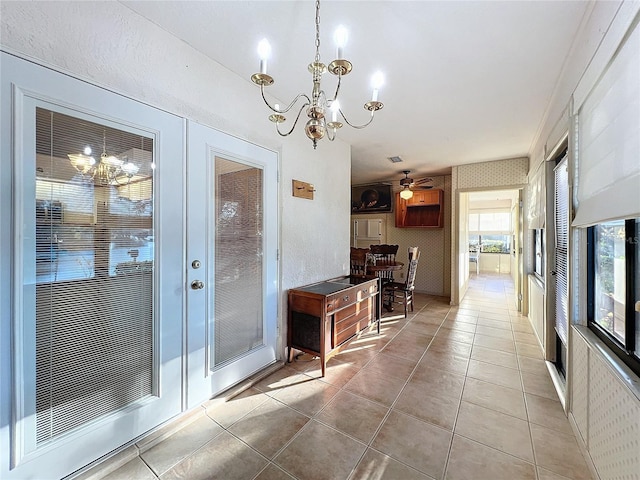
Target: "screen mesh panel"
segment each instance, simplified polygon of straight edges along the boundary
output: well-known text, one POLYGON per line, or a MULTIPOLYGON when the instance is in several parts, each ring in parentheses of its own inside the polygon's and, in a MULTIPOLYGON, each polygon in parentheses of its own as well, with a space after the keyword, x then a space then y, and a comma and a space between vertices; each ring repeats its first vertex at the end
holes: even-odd
POLYGON ((25 238, 35 238, 36 368, 36 418, 37 442, 42 443, 98 417, 116 411, 153 393, 153 306, 154 251, 152 158, 153 154, 153 139, 44 109, 36 110, 36 188, 35 211, 31 212, 25 238))
POLYGON ((215 288, 213 356, 214 368, 263 344, 263 170, 217 157, 215 161, 215 221, 215 288))

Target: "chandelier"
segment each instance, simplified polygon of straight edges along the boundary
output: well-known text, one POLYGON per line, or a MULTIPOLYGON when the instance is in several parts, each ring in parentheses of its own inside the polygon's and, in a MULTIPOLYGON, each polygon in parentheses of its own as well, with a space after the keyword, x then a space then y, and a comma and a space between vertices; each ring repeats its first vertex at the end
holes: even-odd
POLYGON ((125 157, 124 160, 112 155, 106 154, 106 131, 103 131, 103 151, 98 161, 92 156, 90 147, 85 147, 83 154, 69 154, 67 155, 72 166, 84 177, 88 177, 93 179, 101 185, 125 185, 129 183, 131 179, 138 171, 139 167, 125 157))
POLYGON ((312 140, 314 149, 318 146, 316 142, 326 136, 331 141, 335 140, 337 130, 343 126, 342 122, 338 121, 338 114, 347 125, 357 129, 361 129, 369 125, 373 120, 375 112, 383 108, 383 104, 378 99, 378 92, 384 81, 382 74, 378 72, 372 76, 372 85, 373 91, 371 101, 364 104, 364 108, 371 113, 368 121, 361 125, 355 125, 349 122, 341 109, 338 99, 342 77, 352 71, 352 64, 347 60, 343 58, 343 51, 347 38, 347 30, 341 26, 337 29, 334 37, 337 45, 337 58, 327 66, 320 61, 320 18, 319 14, 320 6, 320 1, 316 0, 315 11, 315 57, 313 62, 309 64, 308 69, 312 75, 313 85, 311 96, 303 93, 296 96, 287 107, 282 108, 277 104, 271 105, 265 97, 264 87, 272 85, 274 81, 273 77, 267 74, 267 62, 271 49, 267 40, 263 39, 258 46, 258 53, 260 57, 260 73, 256 73, 251 76, 251 80, 260 87, 262 98, 272 112, 268 119, 275 123, 276 129, 280 136, 289 136, 295 128, 302 112, 306 107, 306 114, 309 118, 305 126, 305 132, 308 138, 312 140), (337 85, 333 97, 329 98, 321 86, 321 77, 327 70, 337 76, 337 85), (303 99, 303 103, 300 107, 292 126, 288 131, 281 131, 280 125, 286 121, 284 114, 290 111, 299 99, 303 99), (331 121, 326 120, 327 109, 331 110, 331 121))

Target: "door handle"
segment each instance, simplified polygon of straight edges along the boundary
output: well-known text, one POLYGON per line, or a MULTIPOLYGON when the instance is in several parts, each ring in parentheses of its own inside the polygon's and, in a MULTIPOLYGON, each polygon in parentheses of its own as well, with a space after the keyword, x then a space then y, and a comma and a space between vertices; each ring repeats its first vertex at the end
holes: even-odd
POLYGON ((200 280, 195 280, 191 282, 191 289, 195 290, 199 290, 204 288, 204 282, 203 282, 200 280))

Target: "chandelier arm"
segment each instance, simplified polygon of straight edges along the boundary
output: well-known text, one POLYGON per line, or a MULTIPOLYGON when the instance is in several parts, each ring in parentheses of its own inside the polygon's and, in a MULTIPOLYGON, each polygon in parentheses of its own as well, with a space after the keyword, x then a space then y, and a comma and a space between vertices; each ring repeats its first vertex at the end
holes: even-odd
POLYGON ((309 104, 310 103, 306 103, 301 106, 301 107, 291 128, 288 132, 284 133, 280 131, 279 127, 279 123, 276 123, 276 130, 279 135, 284 137, 289 135, 292 133, 296 126, 302 112, 309 104))
POLYGON ((371 113, 369 121, 364 124, 360 125, 355 125, 349 122, 349 121, 344 114, 342 110, 341 108, 339 111, 346 124, 354 128, 358 129, 362 129, 368 126, 373 120, 375 111, 371 111, 371 113))
POLYGON ((338 74, 338 80, 335 92, 333 97, 330 101, 330 103, 336 101, 339 94, 340 89, 341 85, 341 81, 342 75, 340 74, 338 74))
POLYGON ((291 103, 284 109, 280 108, 281 109, 275 109, 268 101, 265 96, 264 91, 264 87, 265 86, 261 85, 261 93, 263 100, 268 107, 274 112, 279 114, 286 113, 290 110, 301 97, 306 99, 307 104, 306 102, 305 106, 310 104, 311 102, 310 98, 305 94, 301 94, 297 95, 291 103))

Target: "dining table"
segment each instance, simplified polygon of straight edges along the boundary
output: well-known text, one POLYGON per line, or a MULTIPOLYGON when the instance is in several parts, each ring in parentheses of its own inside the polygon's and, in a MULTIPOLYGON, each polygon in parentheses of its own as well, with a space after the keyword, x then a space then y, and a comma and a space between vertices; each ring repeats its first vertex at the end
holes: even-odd
POLYGON ((376 274, 379 272, 392 272, 397 271, 402 269, 405 263, 395 261, 391 262, 377 261, 375 265, 367 265, 367 272, 374 274, 376 274))

